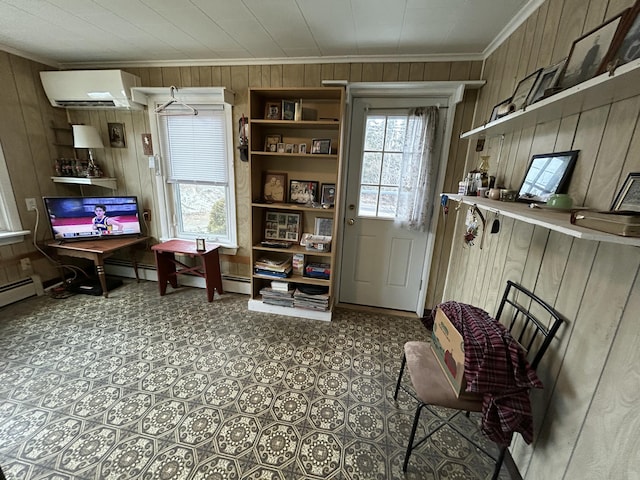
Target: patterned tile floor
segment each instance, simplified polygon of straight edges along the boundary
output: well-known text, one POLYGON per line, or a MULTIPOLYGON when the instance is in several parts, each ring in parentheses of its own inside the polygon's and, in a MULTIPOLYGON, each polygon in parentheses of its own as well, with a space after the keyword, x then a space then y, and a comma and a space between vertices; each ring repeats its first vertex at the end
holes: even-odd
MULTIPOLYGON (((307 321, 247 311, 247 296, 226 294, 209 304, 202 289, 181 288, 161 298, 154 282, 126 282, 106 299, 79 294, 65 299, 35 298, 0 309, 0 465, 7 479, 226 479, 314 479, 357 480, 380 479, 471 479, 490 478, 491 462, 444 428, 412 455, 407 474, 402 474, 401 467, 415 404, 405 393, 395 402, 392 397, 403 343, 410 339, 426 339, 428 334, 419 320, 338 309, 332 322, 307 321)), ((434 418, 423 414, 425 428, 434 418)))

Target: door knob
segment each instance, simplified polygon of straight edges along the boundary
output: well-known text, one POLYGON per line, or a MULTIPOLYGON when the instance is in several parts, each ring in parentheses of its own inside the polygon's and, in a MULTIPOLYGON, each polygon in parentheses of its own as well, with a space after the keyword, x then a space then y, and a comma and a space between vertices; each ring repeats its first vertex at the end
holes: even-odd
POLYGON ((348 219, 347 224, 349 225, 353 225, 355 224, 355 220, 352 218, 350 219, 348 219))

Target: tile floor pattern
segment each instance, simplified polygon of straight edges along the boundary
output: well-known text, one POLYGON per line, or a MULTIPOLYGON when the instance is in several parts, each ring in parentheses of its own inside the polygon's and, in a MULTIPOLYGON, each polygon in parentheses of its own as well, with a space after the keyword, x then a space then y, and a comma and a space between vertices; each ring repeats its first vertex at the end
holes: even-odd
MULTIPOLYGON (((311 479, 360 480, 413 479, 473 479, 490 477, 491 466, 487 458, 445 429, 412 455, 408 473, 403 475, 401 467, 415 404, 405 393, 396 403, 392 398, 403 342, 428 337, 420 320, 339 309, 330 323, 248 312, 246 296, 227 294, 208 304, 202 289, 181 288, 160 299, 155 282, 126 282, 106 299, 79 294, 66 299, 34 298, 0 309, 0 465, 8 479, 226 479, 268 480, 311 479)), ((423 414, 424 428, 433 418, 423 414)))

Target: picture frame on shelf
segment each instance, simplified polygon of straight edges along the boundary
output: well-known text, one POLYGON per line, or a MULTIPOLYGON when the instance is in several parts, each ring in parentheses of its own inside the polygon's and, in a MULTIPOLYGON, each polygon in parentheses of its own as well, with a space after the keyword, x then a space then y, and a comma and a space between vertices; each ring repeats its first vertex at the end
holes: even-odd
POLYGON ((306 143, 301 143, 299 146, 299 153, 302 154, 306 154, 307 152, 307 147, 306 143))
POLYGON ((311 154, 330 154, 331 150, 331 139, 312 139, 311 146, 311 154))
POLYGON ((264 240, 275 240, 286 241, 294 243, 298 243, 300 240, 302 221, 302 213, 289 213, 274 211, 267 211, 265 215, 265 223, 264 240))
POLYGON ((264 118, 267 120, 281 120, 281 102, 265 102, 265 109, 264 118))
POLYGON ((287 198, 287 173, 279 172, 263 172, 263 189, 262 200, 267 203, 285 203, 287 198))
POLYGON ((285 144, 281 142, 277 144, 277 153, 285 153, 285 144))
POLYGON ((496 120, 505 116, 514 111, 513 105, 511 101, 513 97, 509 97, 493 107, 489 122, 492 122, 496 120))
POLYGON ((336 185, 334 184, 323 183, 321 186, 321 191, 320 202, 323 206, 328 205, 326 206, 332 207, 335 205, 335 201, 336 185))
POLYGON ((596 75, 613 70, 621 65, 628 63, 640 57, 640 0, 637 0, 633 6, 626 10, 618 27, 606 56, 599 69, 596 75))
POLYGON ((285 153, 292 154, 293 152, 293 144, 288 143, 286 144, 285 145, 285 153))
POLYGON ((108 123, 108 129, 110 145, 113 148, 126 148, 125 138, 124 123, 108 123))
POLYGON ((612 211, 621 212, 625 211, 634 212, 640 212, 640 172, 632 172, 634 173, 629 173, 625 181, 620 189, 617 193, 611 208, 612 211))
POLYGON ((332 237, 333 233, 333 218, 317 217, 314 223, 314 235, 321 236, 327 236, 332 237))
POLYGON ((295 117, 295 102, 288 100, 282 100, 282 120, 294 121, 295 117))
POLYGON ((318 195, 318 188, 319 184, 317 181, 301 180, 290 180, 289 185, 289 202, 297 204, 310 204, 317 201, 318 195))
POLYGON ((527 101, 527 105, 530 105, 551 95, 556 89, 563 67, 567 60, 566 56, 565 58, 553 65, 547 67, 543 69, 533 87, 532 92, 527 101))
POLYGON ((517 200, 525 202, 546 203, 550 196, 557 193, 564 193, 579 154, 579 150, 556 152, 533 155, 524 178, 518 191, 517 200))
POLYGON ((272 135, 267 135, 265 138, 265 145, 264 150, 267 152, 277 152, 277 145, 282 142, 282 136, 279 134, 270 134, 272 135))
POLYGON ((518 111, 526 106, 533 91, 533 88, 537 81, 543 69, 539 69, 530 74, 519 82, 512 96, 512 102, 514 111, 518 111))
POLYGON ((610 48, 616 32, 623 16, 624 12, 619 14, 592 30, 588 32, 574 41, 571 48, 558 85, 563 89, 567 89, 592 78, 600 71, 606 59, 605 58, 610 48))

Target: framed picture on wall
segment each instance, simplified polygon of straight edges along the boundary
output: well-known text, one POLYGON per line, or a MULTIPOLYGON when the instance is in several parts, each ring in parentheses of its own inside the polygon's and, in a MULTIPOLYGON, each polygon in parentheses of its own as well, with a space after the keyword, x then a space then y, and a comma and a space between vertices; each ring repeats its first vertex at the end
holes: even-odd
POLYGON ((527 101, 527 105, 532 104, 548 96, 553 93, 559 80, 564 65, 567 59, 565 58, 559 62, 543 69, 533 87, 532 92, 527 101))
POLYGON ((640 212, 640 172, 636 172, 634 173, 630 173, 621 188, 617 194, 612 206, 611 210, 620 212, 624 211, 635 212, 640 212))
POLYGON ((126 146, 125 142, 124 123, 108 123, 108 129, 110 144, 111 148, 125 148, 126 146))
POLYGON ((592 78, 600 71, 622 18, 622 13, 582 36, 573 42, 560 82, 560 86, 564 89, 569 88, 592 78))
POLYGON ((543 69, 538 69, 519 82, 512 96, 512 103, 515 111, 519 110, 525 107, 528 103, 529 98, 532 93, 533 88, 539 77, 543 69))
POLYGON ((640 0, 637 0, 634 6, 630 8, 625 12, 612 41, 608 52, 597 73, 597 75, 606 71, 613 70, 619 66, 634 60, 640 57, 640 0))

